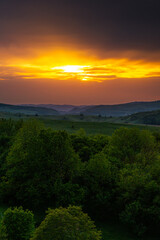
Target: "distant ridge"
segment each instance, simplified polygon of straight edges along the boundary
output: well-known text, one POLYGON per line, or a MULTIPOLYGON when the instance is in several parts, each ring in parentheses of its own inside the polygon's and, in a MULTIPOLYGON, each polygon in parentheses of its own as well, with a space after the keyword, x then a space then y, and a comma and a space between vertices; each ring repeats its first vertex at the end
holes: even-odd
POLYGON ((136 124, 140 124, 155 125, 160 125, 160 110, 154 110, 156 111, 141 112, 130 115, 126 117, 121 117, 120 122, 136 124))
POLYGON ((75 106, 73 105, 68 105, 62 104, 64 105, 49 104, 23 104, 19 106, 26 106, 39 107, 52 109, 63 113, 64 111, 64 113, 69 111, 73 109, 75 106))
POLYGON ((12 105, 8 104, 0 103, 0 112, 12 113, 15 114, 20 113, 18 114, 34 115, 59 115, 59 112, 55 110, 51 109, 48 109, 44 107, 25 106, 12 105))
POLYGON ((132 115, 130 114, 141 112, 151 111, 160 109, 160 101, 153 101, 151 102, 133 102, 121 104, 113 105, 105 105, 87 106, 82 107, 84 108, 79 109, 76 107, 69 112, 69 114, 73 114, 76 113, 76 114, 80 113, 86 115, 100 115, 108 117, 110 116, 114 117, 132 115))
POLYGON ((0 104, 0 112, 22 113, 26 114, 35 115, 33 114, 44 115, 59 115, 59 114, 63 115, 67 114, 68 115, 79 115, 79 114, 96 116, 99 115, 108 117, 112 116, 113 117, 126 116, 137 113, 142 112, 146 112, 151 111, 160 110, 160 100, 156 101, 146 102, 133 102, 120 104, 112 105, 84 105, 78 106, 70 105, 42 104, 28 104, 18 105, 0 104))

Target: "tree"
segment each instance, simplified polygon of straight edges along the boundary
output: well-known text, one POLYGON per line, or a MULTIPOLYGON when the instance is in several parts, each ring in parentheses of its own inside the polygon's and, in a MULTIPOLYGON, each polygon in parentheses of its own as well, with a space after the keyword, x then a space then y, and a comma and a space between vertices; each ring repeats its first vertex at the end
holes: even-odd
POLYGON ((138 235, 139 237, 143 235, 145 232, 147 228, 145 225, 144 218, 144 214, 143 209, 139 201, 135 201, 130 204, 126 205, 125 209, 120 215, 120 217, 121 221, 127 225, 128 225, 128 227, 132 229, 132 231, 138 235))
POLYGON ((160 213, 160 190, 158 181, 160 174, 159 160, 151 165, 143 167, 143 165, 135 163, 136 164, 126 164, 124 168, 119 171, 119 179, 117 182, 117 192, 119 195, 117 199, 119 204, 120 220, 131 228, 139 236, 143 234, 148 230, 155 231, 159 229, 160 219, 159 217, 160 213))
POLYGON ((0 231, 0 240, 29 240, 33 233, 34 229, 34 218, 32 212, 27 210, 25 212, 22 207, 18 207, 20 208, 13 208, 15 209, 10 208, 5 211, 1 224, 0 231))
POLYGON ((25 124, 18 134, 7 158, 7 172, 4 180, 1 186, 2 187, 2 191, 6 200, 10 199, 10 204, 22 204, 31 209, 35 206, 40 208, 53 205, 55 200, 54 189, 54 185, 58 180, 65 183, 71 180, 75 174, 77 174, 79 166, 79 159, 73 150, 68 133, 64 131, 53 131, 50 129, 45 129, 36 121, 30 121, 25 123, 25 124))
POLYGON ((85 190, 83 186, 80 186, 80 185, 70 181, 71 182, 64 183, 61 181, 57 181, 54 186, 55 195, 56 201, 56 207, 62 206, 63 207, 68 207, 68 205, 82 205, 84 201, 85 195, 85 190))
POLYGON ((87 136, 85 133, 83 135, 83 129, 80 129, 76 134, 72 134, 71 137, 73 147, 75 151, 75 152, 79 154, 80 158, 82 161, 83 162, 89 161, 89 159, 97 153, 101 152, 106 145, 108 145, 109 139, 109 137, 104 135, 87 136))
POLYGON ((10 119, 9 120, 3 119, 1 119, 0 122, 0 176, 3 177, 6 171, 6 158, 8 154, 10 148, 13 142, 14 137, 17 133, 18 129, 22 126, 22 121, 14 121, 10 119))
POLYGON ((106 155, 103 153, 98 153, 93 157, 86 163, 83 175, 83 182, 85 190, 86 188, 86 193, 85 206, 87 210, 88 211, 95 214, 99 217, 104 218, 102 217, 106 217, 106 213, 107 213, 111 210, 112 198, 112 193, 114 181, 114 177, 115 171, 112 167, 112 166, 106 155))
POLYGON ((80 207, 72 206, 71 206, 66 209, 67 208, 61 208, 53 210, 50 209, 45 219, 36 230, 32 239, 33 240, 63 240, 95 240, 100 240, 101 238, 101 232, 97 230, 94 223, 87 214, 83 213, 80 207))
POLYGON ((151 132, 145 130, 141 131, 139 129, 135 128, 120 128, 115 131, 111 138, 110 142, 109 147, 106 152, 109 156, 115 159, 116 162, 117 160, 121 166, 125 163, 129 163, 142 162, 145 164, 144 165, 152 161, 156 158, 157 155, 156 146, 155 140, 151 132))

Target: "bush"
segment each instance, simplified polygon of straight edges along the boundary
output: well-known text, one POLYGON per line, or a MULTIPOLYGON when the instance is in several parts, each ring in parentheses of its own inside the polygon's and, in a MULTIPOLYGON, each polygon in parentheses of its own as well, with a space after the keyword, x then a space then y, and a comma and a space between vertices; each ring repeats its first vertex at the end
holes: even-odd
POLYGON ((22 207, 18 207, 20 208, 13 208, 15 209, 10 208, 5 211, 1 224, 0 233, 0 240, 29 240, 34 230, 34 220, 32 212, 28 211, 29 210, 24 211, 22 207))
POLYGON ((100 240, 101 238, 101 232, 96 230, 94 223, 93 223, 87 214, 83 213, 80 207, 72 206, 71 206, 66 209, 67 208, 61 208, 53 210, 49 209, 48 214, 45 219, 41 224, 36 230, 34 236, 32 240, 64 240, 100 240))

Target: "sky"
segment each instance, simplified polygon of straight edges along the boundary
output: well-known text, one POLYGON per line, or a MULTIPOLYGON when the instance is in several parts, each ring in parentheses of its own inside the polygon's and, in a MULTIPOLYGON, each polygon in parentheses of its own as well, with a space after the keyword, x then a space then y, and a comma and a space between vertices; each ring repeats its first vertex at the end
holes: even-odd
POLYGON ((0 102, 13 104, 32 103, 74 104, 76 105, 87 104, 114 104, 135 101, 147 101, 160 100, 160 0, 49 0, 0 0, 0 102))

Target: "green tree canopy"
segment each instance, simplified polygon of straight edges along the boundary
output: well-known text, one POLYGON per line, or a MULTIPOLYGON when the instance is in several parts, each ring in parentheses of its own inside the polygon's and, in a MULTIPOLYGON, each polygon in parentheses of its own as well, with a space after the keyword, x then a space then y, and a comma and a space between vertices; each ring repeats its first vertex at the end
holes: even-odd
POLYGON ((7 160, 7 167, 8 169, 6 175, 5 180, 2 185, 3 191, 6 197, 11 199, 11 203, 17 204, 23 204, 28 207, 34 207, 32 206, 40 207, 44 207, 46 203, 48 207, 53 204, 54 200, 54 185, 58 179, 64 183, 69 181, 78 171, 79 167, 79 159, 73 151, 69 136, 66 131, 53 131, 49 129, 45 129, 36 121, 30 121, 26 122, 17 135, 14 143, 9 153, 7 160))
POLYGON ((115 171, 112 167, 111 163, 110 162, 105 154, 101 152, 97 154, 89 160, 86 164, 83 175, 83 179, 86 190, 86 200, 87 210, 88 210, 93 213, 93 212, 97 214, 102 217, 104 215, 106 215, 106 212, 109 211, 111 202, 112 194, 113 183, 115 171))
POLYGON ((111 138, 110 144, 108 149, 106 149, 106 153, 111 157, 114 158, 119 161, 120 164, 129 163, 139 162, 143 162, 145 164, 150 162, 154 160, 157 154, 156 147, 155 139, 151 133, 151 132, 144 130, 142 131, 136 128, 121 128, 116 130, 113 134, 111 138))
POLYGON ((80 207, 72 206, 71 206, 66 209, 67 208, 61 208, 53 210, 50 209, 45 219, 41 224, 36 230, 32 240, 64 240, 100 240, 101 238, 101 232, 97 230, 94 224, 94 223, 87 214, 83 213, 80 207))
POLYGON ((1 224, 0 231, 0 240, 29 240, 33 233, 34 229, 34 218, 32 212, 27 210, 25 212, 22 207, 18 207, 20 208, 13 208, 15 209, 10 208, 5 211, 1 224))

